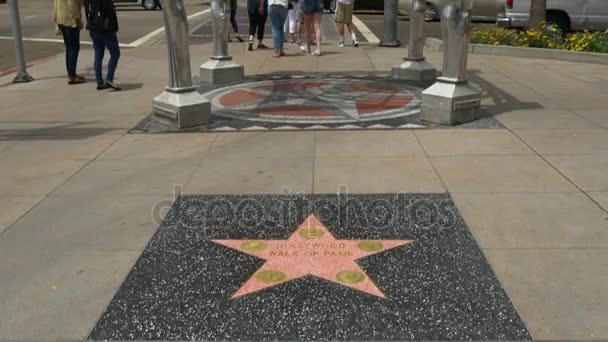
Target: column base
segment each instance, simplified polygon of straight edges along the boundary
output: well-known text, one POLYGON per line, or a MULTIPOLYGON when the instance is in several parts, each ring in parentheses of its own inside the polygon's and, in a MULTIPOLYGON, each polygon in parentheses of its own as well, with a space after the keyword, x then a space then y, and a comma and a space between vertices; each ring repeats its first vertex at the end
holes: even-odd
POLYGON ((434 81, 436 77, 436 68, 425 60, 407 60, 403 63, 392 67, 392 77, 396 79, 402 80, 413 81, 434 81))
POLYGON ((244 67, 230 59, 221 60, 212 58, 200 67, 200 78, 201 82, 213 85, 236 82, 242 80, 244 77, 244 67))
POLYGON ((423 91, 422 96, 422 105, 421 120, 444 125, 456 125, 472 121, 479 118, 479 111, 481 103, 481 92, 478 87, 468 82, 454 83, 438 81, 430 87, 423 91))
POLYGON ((169 126, 180 128, 184 128, 203 125, 209 123, 210 119, 211 109, 210 102, 204 97, 196 91, 192 91, 183 93, 177 93, 164 91, 153 99, 153 104, 154 120, 169 126))
POLYGON ((400 41, 398 40, 394 40, 396 41, 381 41, 379 44, 380 47, 400 47, 401 45, 400 41))
POLYGON ((35 79, 29 75, 26 70, 25 72, 19 71, 15 77, 12 82, 15 83, 26 83, 31 82, 35 79))

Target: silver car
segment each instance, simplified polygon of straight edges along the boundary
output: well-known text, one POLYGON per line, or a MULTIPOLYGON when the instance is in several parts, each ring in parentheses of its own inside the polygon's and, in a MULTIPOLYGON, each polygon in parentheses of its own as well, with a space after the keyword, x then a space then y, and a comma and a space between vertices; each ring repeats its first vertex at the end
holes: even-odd
MULTIPOLYGON (((547 0, 546 5, 546 22, 557 26, 564 32, 587 29, 592 30, 603 30, 608 29, 608 0, 547 0)), ((506 4, 506 15, 498 19, 497 23, 499 27, 518 28, 524 28, 528 26, 531 2, 530 0, 504 0, 506 4)))
MULTIPOLYGON (((495 21, 499 14, 500 13, 504 13, 505 9, 505 0, 473 0, 472 16, 473 20, 495 21)), ((430 21, 439 19, 442 9, 448 4, 454 2, 454 0, 426 0, 426 10, 425 14, 426 20, 430 21)), ((409 13, 411 6, 411 0, 400 0, 399 3, 400 11, 405 14, 409 13)))

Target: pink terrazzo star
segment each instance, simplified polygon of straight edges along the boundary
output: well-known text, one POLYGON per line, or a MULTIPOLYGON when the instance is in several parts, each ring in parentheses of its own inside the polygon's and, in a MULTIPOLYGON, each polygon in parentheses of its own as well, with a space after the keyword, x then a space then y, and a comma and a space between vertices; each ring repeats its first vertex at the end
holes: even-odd
POLYGON ((269 288, 307 275, 311 275, 379 297, 386 298, 384 294, 373 282, 354 260, 359 259, 397 247, 411 244, 415 240, 336 240, 329 231, 314 215, 310 215, 287 240, 210 240, 216 243, 265 260, 267 261, 232 295, 232 299, 269 288))

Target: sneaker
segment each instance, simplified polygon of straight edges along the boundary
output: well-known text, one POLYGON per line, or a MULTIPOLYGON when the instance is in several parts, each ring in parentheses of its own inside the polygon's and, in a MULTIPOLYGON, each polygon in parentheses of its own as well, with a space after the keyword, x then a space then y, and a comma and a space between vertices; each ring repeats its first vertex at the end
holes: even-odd
POLYGON ((253 43, 254 42, 250 41, 248 43, 248 51, 253 51, 253 43))
POLYGON ((262 43, 261 43, 259 44, 258 44, 257 48, 260 49, 269 49, 269 47, 262 43))
POLYGON ((303 53, 310 53, 310 48, 305 46, 306 45, 300 45, 300 51, 303 53))
POLYGON ((354 47, 358 47, 359 46, 359 42, 356 40, 355 39, 352 43, 352 44, 354 47))
POLYGON ((344 47, 345 45, 346 44, 342 41, 340 41, 338 45, 340 47, 344 47))
POLYGON ((105 84, 98 84, 97 86, 97 90, 104 90, 109 88, 109 85, 108 85, 104 83, 105 84))
POLYGON ((105 85, 110 88, 111 88, 115 91, 119 91, 122 89, 119 86, 114 83, 112 82, 114 81, 106 81, 105 85))
POLYGON ((312 56, 320 56, 321 54, 321 53, 318 49, 316 50, 312 53, 312 56))

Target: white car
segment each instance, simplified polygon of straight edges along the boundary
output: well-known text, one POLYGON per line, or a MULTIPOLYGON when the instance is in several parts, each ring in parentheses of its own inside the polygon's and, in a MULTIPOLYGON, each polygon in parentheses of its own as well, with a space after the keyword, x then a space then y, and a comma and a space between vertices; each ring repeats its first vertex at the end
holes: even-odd
POLYGON ((130 3, 142 6, 144 9, 149 10, 161 9, 161 7, 160 0, 113 0, 113 3, 130 3))
MULTIPOLYGON (((472 17, 474 20, 495 21, 500 14, 504 13, 505 9, 505 0, 473 0, 472 17)), ((441 12, 446 5, 454 2, 454 0, 426 0, 426 8, 425 17, 428 21, 440 19, 441 12)), ((408 14, 411 8, 411 0, 399 0, 399 8, 402 13, 408 14)))
MULTIPOLYGON (((546 5, 546 19, 547 23, 556 25, 565 33, 574 30, 581 30, 585 29, 594 30, 603 30, 608 29, 608 0, 547 0, 546 5)), ((529 23, 529 17, 531 2, 530 0, 505 0, 506 13, 504 17, 497 19, 498 27, 517 28, 526 28, 529 23)))

